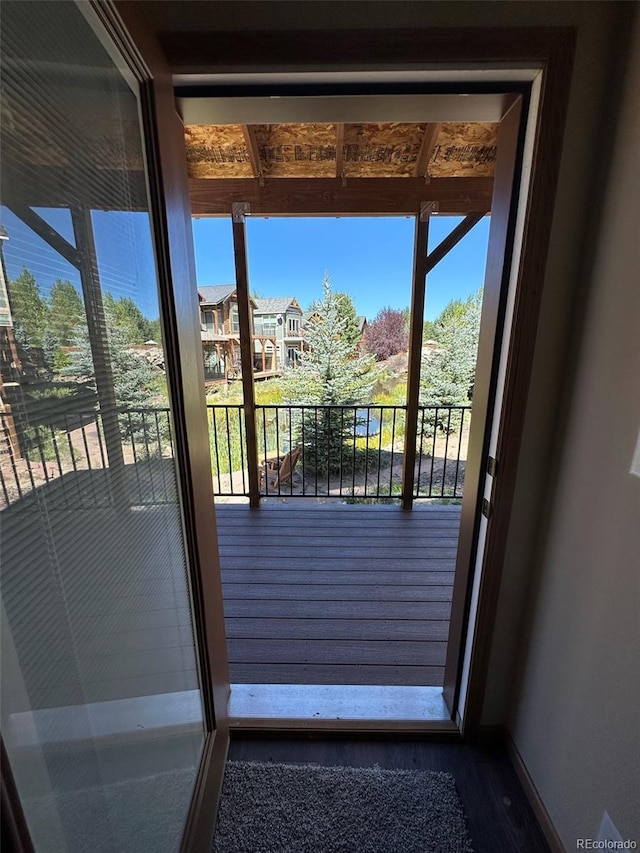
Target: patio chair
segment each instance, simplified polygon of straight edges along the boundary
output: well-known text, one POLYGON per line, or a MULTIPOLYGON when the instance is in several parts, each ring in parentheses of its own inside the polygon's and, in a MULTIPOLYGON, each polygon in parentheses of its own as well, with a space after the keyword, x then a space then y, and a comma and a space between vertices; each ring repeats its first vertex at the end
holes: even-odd
POLYGON ((301 453, 301 449, 297 447, 282 456, 271 459, 266 459, 261 468, 260 490, 265 486, 265 481, 268 490, 278 490, 280 486, 291 481, 293 474, 301 453))

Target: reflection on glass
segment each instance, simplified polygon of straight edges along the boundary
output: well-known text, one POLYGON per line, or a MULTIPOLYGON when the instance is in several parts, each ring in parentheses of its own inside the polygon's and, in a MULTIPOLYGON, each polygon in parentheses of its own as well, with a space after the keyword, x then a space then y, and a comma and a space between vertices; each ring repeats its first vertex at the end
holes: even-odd
POLYGON ((37 851, 173 851, 179 848, 203 741, 203 724, 175 465, 155 266, 144 172, 137 98, 73 2, 50 4, 6 3, 3 12, 2 212, 0 295, 0 524, 2 528, 2 733, 32 838, 37 851))

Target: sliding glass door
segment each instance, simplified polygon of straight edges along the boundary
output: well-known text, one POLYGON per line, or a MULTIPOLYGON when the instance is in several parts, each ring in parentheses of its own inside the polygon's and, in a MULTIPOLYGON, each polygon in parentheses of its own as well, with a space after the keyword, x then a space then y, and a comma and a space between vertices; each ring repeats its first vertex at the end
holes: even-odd
MULTIPOLYGON (((178 343, 166 254, 161 258, 157 205, 141 117, 140 84, 83 5, 61 0, 55 3, 4 2, 2 44, 2 259, 0 331, 0 528, 2 536, 2 737, 29 834, 36 851, 176 851, 194 817, 193 802, 208 789, 213 738, 224 729, 224 707, 213 712, 211 667, 200 580, 207 560, 216 560, 215 523, 211 504, 211 539, 194 541, 193 490, 185 447, 190 427, 205 411, 186 414, 182 388, 185 383, 204 385, 199 375, 189 376, 182 361, 186 341, 178 343)), ((225 681, 224 661, 216 682, 225 681)))

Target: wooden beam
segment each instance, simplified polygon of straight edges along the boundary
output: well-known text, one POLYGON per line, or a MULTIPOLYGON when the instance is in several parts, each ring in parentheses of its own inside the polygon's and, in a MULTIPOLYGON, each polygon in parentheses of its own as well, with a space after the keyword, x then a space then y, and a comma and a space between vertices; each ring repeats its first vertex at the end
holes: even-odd
POLYGON ((414 484, 418 413, 425 297, 427 268, 427 251, 430 216, 433 208, 433 202, 426 202, 421 205, 420 214, 416 222, 414 249, 409 351, 408 358, 407 403, 405 422, 405 438, 402 480, 402 507, 406 510, 412 510, 414 484))
POLYGON ((274 178, 265 180, 265 185, 261 188, 254 179, 212 179, 192 178, 189 183, 193 216, 228 216, 233 202, 249 202, 252 215, 294 216, 309 215, 415 215, 422 201, 437 201, 442 215, 464 215, 476 212, 485 213, 490 210, 493 184, 493 178, 433 178, 427 186, 422 178, 354 178, 345 186, 336 178, 274 178))
POLYGON ((573 36, 571 28, 533 27, 506 28, 475 27, 324 30, 216 31, 204 26, 198 31, 158 33, 158 38, 174 73, 205 73, 256 70, 282 71, 324 65, 396 64, 489 61, 543 60, 566 39, 573 36))
POLYGON ((414 171, 414 177, 428 177, 428 166, 431 159, 440 130, 440 123, 430 123, 426 127, 414 171))
POLYGON ((461 240, 485 215, 481 213, 474 213, 466 216, 465 219, 456 226, 427 257, 427 273, 431 271, 461 240))
POLYGON ((242 125, 243 134, 254 176, 256 178, 263 179, 262 167, 258 145, 255 133, 254 127, 250 125, 242 125))
POLYGON ((343 161, 344 133, 344 124, 339 122, 336 126, 336 167, 335 174, 338 179, 342 176, 344 166, 343 161))
POLYGON ((6 206, 25 224, 38 236, 73 266, 79 270, 81 266, 81 260, 79 251, 33 210, 29 207, 20 203, 14 203, 10 200, 5 199, 6 206))
POLYGON ((249 211, 249 204, 238 202, 232 206, 232 225, 236 281, 236 291, 240 332, 240 341, 247 455, 247 462, 250 506, 255 508, 259 506, 259 486, 255 396, 253 370, 253 340, 251 332, 251 319, 245 225, 245 216, 249 211))
POLYGON ((128 492, 125 477, 125 465, 120 430, 104 308, 90 210, 77 206, 72 206, 71 213, 74 235, 81 262, 79 268, 91 353, 109 468, 109 480, 116 507, 124 511, 128 504, 128 492))

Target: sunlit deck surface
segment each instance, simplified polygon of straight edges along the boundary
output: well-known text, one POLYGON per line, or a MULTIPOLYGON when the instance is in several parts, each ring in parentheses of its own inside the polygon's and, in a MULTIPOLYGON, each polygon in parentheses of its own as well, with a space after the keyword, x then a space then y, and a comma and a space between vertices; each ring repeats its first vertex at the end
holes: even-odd
POLYGON ((232 684, 306 684, 442 686, 460 513, 460 506, 416 506, 410 513, 391 505, 320 504, 302 499, 285 503, 264 503, 254 511, 245 504, 218 503, 216 509, 232 684))

